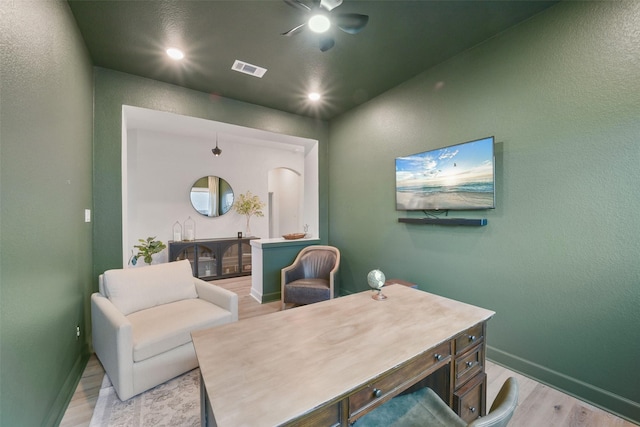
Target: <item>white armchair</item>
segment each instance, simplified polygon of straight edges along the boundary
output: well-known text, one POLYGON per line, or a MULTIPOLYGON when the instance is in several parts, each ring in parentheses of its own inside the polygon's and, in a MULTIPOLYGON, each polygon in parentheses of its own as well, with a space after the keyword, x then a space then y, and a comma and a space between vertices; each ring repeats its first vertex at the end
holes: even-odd
POLYGON ((125 400, 198 366, 190 332, 238 320, 238 295, 215 285, 193 277, 189 261, 184 261, 134 268, 107 271, 99 278, 99 291, 91 296, 93 347, 121 401, 125 400))

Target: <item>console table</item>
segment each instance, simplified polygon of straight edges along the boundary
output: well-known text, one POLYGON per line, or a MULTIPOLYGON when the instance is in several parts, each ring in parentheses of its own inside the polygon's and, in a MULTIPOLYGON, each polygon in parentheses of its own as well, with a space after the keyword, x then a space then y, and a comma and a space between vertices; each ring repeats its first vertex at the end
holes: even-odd
POLYGON ((191 263, 194 277, 200 278, 204 280, 212 280, 224 278, 251 275, 252 269, 250 241, 257 237, 245 237, 243 238, 231 238, 199 239, 192 241, 169 241, 169 261, 188 259, 191 263))
POLYGON ((382 289, 388 299, 376 302, 368 291, 191 333, 200 367, 202 425, 218 427, 300 425, 325 426, 349 426, 366 413, 416 384, 430 386, 467 421, 486 413, 486 378, 484 364, 486 323, 495 313, 491 311, 400 285, 392 285, 382 289))

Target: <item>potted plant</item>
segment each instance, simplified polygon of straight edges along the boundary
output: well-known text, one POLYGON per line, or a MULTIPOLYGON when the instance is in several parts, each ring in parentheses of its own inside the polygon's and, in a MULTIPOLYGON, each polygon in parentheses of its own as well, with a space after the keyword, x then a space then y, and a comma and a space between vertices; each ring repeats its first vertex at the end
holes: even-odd
POLYGON ((265 205, 259 198, 257 195, 253 195, 249 190, 245 193, 239 195, 238 199, 234 202, 233 207, 236 212, 242 215, 246 216, 246 232, 247 236, 251 236, 250 225, 250 220, 252 216, 263 217, 264 215, 262 211, 265 205))
POLYGON ((152 262, 152 255, 160 252, 166 248, 166 246, 163 242, 156 240, 156 236, 152 237, 148 237, 145 241, 144 239, 139 239, 139 244, 133 246, 139 251, 134 255, 130 258, 129 263, 135 266, 137 263, 138 259, 142 257, 145 263, 150 265, 152 262))

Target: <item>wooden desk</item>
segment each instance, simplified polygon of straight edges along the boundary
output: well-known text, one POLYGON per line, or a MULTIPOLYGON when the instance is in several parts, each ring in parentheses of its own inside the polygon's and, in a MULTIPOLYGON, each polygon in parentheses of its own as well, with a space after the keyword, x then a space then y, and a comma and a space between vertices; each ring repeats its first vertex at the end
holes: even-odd
POLYGON ((487 320, 493 316, 494 312, 399 285, 382 288, 388 300, 374 301, 369 291, 275 313, 192 333, 202 378, 202 425, 222 427, 251 427, 288 425, 347 426, 372 409, 437 371, 440 378, 437 382, 438 392, 459 412, 471 419, 485 413, 486 385, 484 370, 484 336, 487 320))

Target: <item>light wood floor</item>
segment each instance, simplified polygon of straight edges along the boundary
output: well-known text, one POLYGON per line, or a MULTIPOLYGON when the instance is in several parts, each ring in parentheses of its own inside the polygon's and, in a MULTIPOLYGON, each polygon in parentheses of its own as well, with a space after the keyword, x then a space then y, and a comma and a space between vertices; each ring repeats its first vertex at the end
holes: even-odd
MULTIPOLYGON (((504 381, 511 376, 517 377, 519 384, 519 404, 508 427, 632 427, 636 425, 593 406, 487 360, 486 370, 488 376, 487 393, 487 401, 490 406, 504 381)), ((65 427, 85 427, 89 426, 104 374, 104 370, 95 355, 92 355, 69 405, 60 426, 65 427)), ((250 277, 217 280, 215 283, 238 294, 239 298, 239 320, 275 312, 280 309, 280 302, 260 304, 249 295, 251 283, 250 277)))

